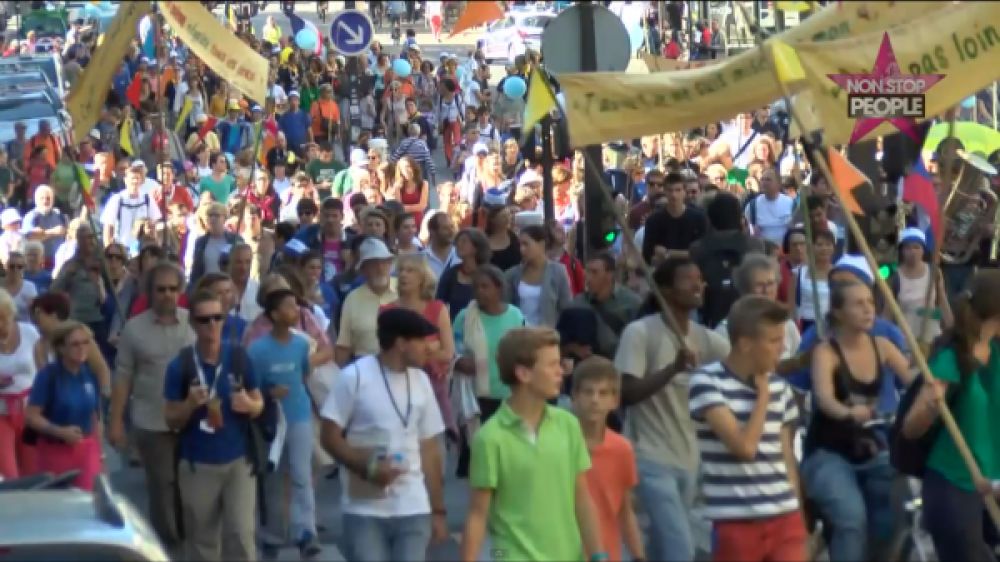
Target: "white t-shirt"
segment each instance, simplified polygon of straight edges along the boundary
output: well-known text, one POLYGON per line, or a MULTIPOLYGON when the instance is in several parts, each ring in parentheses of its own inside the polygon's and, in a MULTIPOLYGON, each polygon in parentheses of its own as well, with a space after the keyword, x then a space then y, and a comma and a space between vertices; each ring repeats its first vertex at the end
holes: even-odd
MULTIPOLYGON (((20 344, 13 354, 0 354, 0 377, 13 376, 13 383, 0 391, 0 396, 20 394, 30 390, 33 380, 40 366, 35 364, 34 355, 34 348, 41 336, 34 326, 28 323, 18 322, 17 327, 19 331, 20 344)), ((0 414, 6 414, 6 403, 0 400, 0 414)))
POLYGON ((355 447, 376 450, 389 455, 401 455, 406 471, 384 490, 380 490, 363 481, 350 470, 341 470, 343 492, 342 509, 344 513, 376 517, 394 517, 430 514, 431 508, 421 466, 420 443, 441 434, 446 430, 428 375, 421 369, 411 368, 404 374, 383 370, 376 356, 365 356, 343 369, 321 410, 321 416, 345 429, 347 440, 355 447))
POLYGON ((162 217, 159 207, 150 195, 141 193, 134 197, 128 195, 126 191, 121 191, 111 196, 102 213, 100 221, 103 226, 113 226, 115 230, 114 235, 116 241, 127 246, 133 239, 133 224, 136 220, 145 218, 154 223, 160 221, 162 217))
POLYGON ((775 243, 781 245, 794 211, 794 199, 780 192, 774 200, 770 200, 763 194, 757 196, 746 206, 745 215, 748 223, 753 227, 755 234, 775 243))
POLYGON ((476 80, 470 80, 465 88, 466 95, 465 104, 469 109, 478 109, 480 104, 476 94, 482 90, 479 84, 476 80))
POLYGON ((14 301, 17 313, 17 320, 20 322, 30 322, 30 307, 31 303, 38 295, 37 287, 33 282, 26 280, 22 280, 20 291, 15 295, 11 295, 14 301))

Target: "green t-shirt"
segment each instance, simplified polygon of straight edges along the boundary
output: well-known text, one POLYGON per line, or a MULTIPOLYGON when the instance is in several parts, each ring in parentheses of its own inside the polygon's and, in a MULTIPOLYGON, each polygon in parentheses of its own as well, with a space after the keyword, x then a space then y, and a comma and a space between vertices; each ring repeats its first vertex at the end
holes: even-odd
MULTIPOLYGON (((480 317, 487 343, 487 352, 490 359, 489 364, 490 388, 489 397, 495 399, 506 399, 510 394, 510 389, 500 379, 497 363, 495 359, 499 342, 503 335, 512 329, 524 327, 525 321, 522 312, 514 305, 507 305, 505 312, 495 316, 480 312, 480 317)), ((467 353, 472 350, 464 350, 465 315, 467 309, 463 309, 457 316, 454 323, 454 333, 456 344, 467 353)))
POLYGON ((493 491, 487 525, 494 552, 503 552, 503 560, 539 560, 584 561, 584 551, 575 512, 576 504, 575 488, 577 477, 591 467, 590 456, 578 421, 572 413, 557 407, 547 405, 535 437, 529 434, 522 420, 505 401, 475 436, 471 447, 470 486, 480 489, 489 489, 493 491))
POLYGON ((337 173, 348 168, 345 164, 334 159, 328 162, 324 162, 318 159, 308 162, 306 168, 306 172, 317 186, 319 189, 319 184, 325 181, 332 185, 337 173))
POLYGON ((50 178, 50 184, 54 191, 57 199, 64 202, 68 201, 73 187, 77 180, 76 171, 73 163, 60 159, 50 178))
MULTIPOLYGON (((986 366, 980 368, 974 373, 963 377, 960 372, 954 350, 945 348, 934 356, 928 365, 936 378, 949 383, 948 400, 957 424, 984 477, 991 480, 1000 479, 1000 434, 991 429, 996 423, 992 414, 1000 409, 1000 344, 995 339, 990 345, 990 357, 986 366)), ((942 474, 955 486, 970 491, 975 489, 970 474, 955 444, 947 430, 942 427, 929 454, 927 466, 942 474)))
POLYGON ((199 194, 207 190, 212 193, 216 201, 224 204, 228 202, 228 198, 235 187, 235 180, 232 175, 226 174, 221 181, 217 181, 210 175, 201 179, 199 186, 199 194))

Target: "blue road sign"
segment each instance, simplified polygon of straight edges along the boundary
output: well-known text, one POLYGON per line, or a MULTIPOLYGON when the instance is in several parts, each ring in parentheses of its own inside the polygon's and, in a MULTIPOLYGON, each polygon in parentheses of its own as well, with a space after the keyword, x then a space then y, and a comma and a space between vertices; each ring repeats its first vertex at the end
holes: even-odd
POLYGON ((330 40, 338 52, 346 56, 358 55, 366 52, 374 37, 374 28, 372 22, 367 14, 359 10, 343 10, 333 16, 330 29, 330 40))

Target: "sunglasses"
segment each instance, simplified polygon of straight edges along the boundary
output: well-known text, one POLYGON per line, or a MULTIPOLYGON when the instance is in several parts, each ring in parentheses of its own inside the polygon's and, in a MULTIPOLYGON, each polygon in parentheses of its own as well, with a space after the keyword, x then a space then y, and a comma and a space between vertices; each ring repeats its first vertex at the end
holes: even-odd
POLYGON ((195 321, 199 324, 203 325, 207 325, 214 322, 219 323, 223 322, 225 316, 221 314, 216 314, 212 315, 199 316, 195 317, 195 321))
POLYGON ((161 294, 172 293, 176 293, 180 290, 178 285, 167 285, 163 286, 156 286, 156 292, 161 294))

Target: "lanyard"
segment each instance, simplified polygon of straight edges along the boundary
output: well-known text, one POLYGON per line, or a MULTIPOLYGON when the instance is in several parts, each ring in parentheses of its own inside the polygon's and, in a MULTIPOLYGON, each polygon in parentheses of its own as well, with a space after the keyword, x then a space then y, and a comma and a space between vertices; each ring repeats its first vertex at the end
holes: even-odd
POLYGON ((405 417, 396 402, 388 382, 388 380, 382 360, 378 359, 379 365, 384 384, 391 403, 404 429, 408 429, 408 425, 412 408, 412 399, 410 381, 408 374, 404 372, 406 375, 407 403, 405 417))
POLYGON ((210 399, 216 398, 218 383, 222 376, 223 366, 224 360, 223 362, 222 350, 220 350, 220 359, 219 364, 216 368, 215 376, 210 386, 208 385, 206 376, 201 366, 202 362, 198 355, 197 350, 193 350, 196 372, 200 385, 209 389, 208 395, 210 399))

